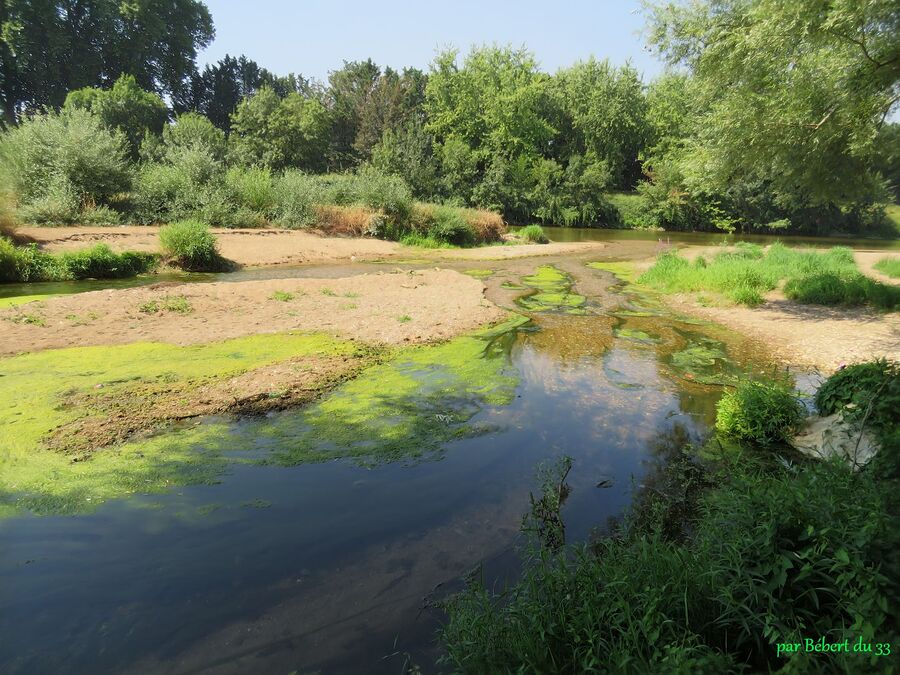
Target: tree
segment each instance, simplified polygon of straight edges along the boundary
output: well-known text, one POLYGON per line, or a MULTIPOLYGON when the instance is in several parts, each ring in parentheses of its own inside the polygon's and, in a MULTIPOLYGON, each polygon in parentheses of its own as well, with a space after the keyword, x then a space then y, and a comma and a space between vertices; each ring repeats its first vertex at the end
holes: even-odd
POLYGON ((143 138, 147 133, 160 134, 168 118, 168 110, 162 99, 156 94, 148 92, 139 87, 134 76, 122 75, 115 83, 111 89, 106 90, 94 87, 83 88, 70 92, 65 99, 64 109, 84 109, 98 116, 108 128, 121 130, 128 140, 132 157, 136 158, 143 138))
POLYGON ((62 105, 69 91, 90 86, 109 87, 123 73, 133 75, 141 88, 159 93, 176 93, 182 88, 185 77, 194 71, 197 50, 209 44, 215 33, 208 8, 198 0, 144 0, 128 2, 112 0, 5 0, 0 5, 0 96, 7 122, 14 122, 23 109, 62 105))
POLYGON ((553 91, 563 115, 557 144, 566 150, 561 160, 575 154, 582 155, 588 153, 605 163, 616 187, 623 189, 631 189, 642 174, 638 157, 645 144, 647 135, 646 120, 646 101, 638 72, 629 65, 617 69, 607 61, 598 61, 592 58, 559 71, 553 79, 553 91))
POLYGON ((303 77, 291 74, 283 77, 278 77, 243 55, 237 58, 227 55, 214 65, 207 65, 202 73, 193 73, 185 86, 173 98, 173 107, 177 113, 192 111, 201 113, 226 133, 230 131, 231 117, 242 100, 254 94, 263 86, 267 86, 282 98, 293 92, 309 95, 312 91, 312 84, 303 77))
POLYGON ((329 167, 344 169, 355 166, 361 159, 360 154, 354 146, 359 132, 361 112, 381 76, 380 68, 370 59, 364 62, 345 62, 342 69, 329 73, 328 99, 331 119, 329 158, 329 167))
POLYGON ((289 167, 312 171, 324 169, 324 159, 328 141, 328 114, 321 102, 312 98, 306 98, 295 92, 282 99, 269 87, 263 87, 257 93, 241 102, 232 118, 231 150, 236 161, 246 164, 260 164, 277 171, 289 167))
POLYGON ((877 198, 880 182, 872 170, 877 132, 900 99, 900 8, 894 0, 709 0, 688 5, 650 5, 651 41, 671 63, 689 67, 696 82, 695 92, 705 110, 681 164, 688 188, 724 192, 736 183, 755 184, 770 192, 777 205, 787 209, 848 207, 877 198))

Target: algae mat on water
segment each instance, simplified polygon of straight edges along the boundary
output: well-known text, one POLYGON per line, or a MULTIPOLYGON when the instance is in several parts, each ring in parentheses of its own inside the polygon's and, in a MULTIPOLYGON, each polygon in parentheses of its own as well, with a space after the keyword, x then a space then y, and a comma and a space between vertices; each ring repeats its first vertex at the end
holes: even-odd
POLYGON ((215 418, 96 451, 85 461, 73 461, 72 456, 48 450, 43 441, 53 429, 77 419, 84 411, 59 406, 75 392, 98 387, 128 387, 129 383, 162 379, 215 377, 242 372, 303 355, 353 355, 358 345, 318 335, 280 334, 236 339, 220 343, 187 347, 148 344, 56 350, 0 359, 0 508, 0 516, 27 510, 40 514, 89 512, 105 500, 166 490, 172 486, 216 482, 231 461, 264 461, 288 464, 342 457, 370 457, 374 460, 420 455, 451 439, 477 432, 466 423, 482 406, 510 401, 517 381, 507 370, 509 360, 489 349, 491 337, 463 337, 439 346, 401 350, 390 362, 373 367, 311 407, 243 421, 215 418))
POLYGON ((571 292, 572 280, 570 276, 551 265, 541 265, 537 270, 535 274, 523 277, 522 282, 526 287, 536 289, 536 292, 517 299, 517 303, 526 310, 534 312, 551 311, 563 311, 570 314, 585 314, 583 307, 586 301, 584 296, 571 292))

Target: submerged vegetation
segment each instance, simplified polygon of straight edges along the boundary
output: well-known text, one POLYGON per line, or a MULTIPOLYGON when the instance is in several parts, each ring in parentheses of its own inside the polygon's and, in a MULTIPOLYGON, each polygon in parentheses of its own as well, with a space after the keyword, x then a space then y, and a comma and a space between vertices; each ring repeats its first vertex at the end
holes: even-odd
POLYGON ((522 283, 525 287, 535 289, 533 293, 525 295, 517 299, 517 304, 527 311, 539 312, 552 310, 561 311, 571 314, 584 314, 585 296, 572 292, 573 281, 569 275, 561 271, 552 265, 541 265, 534 274, 522 278, 522 283))
MULTIPOLYGON (((441 637, 447 649, 446 663, 458 672, 584 672, 588 671, 694 673, 787 670, 794 672, 890 672, 887 655, 898 637, 891 606, 897 596, 897 566, 892 554, 900 540, 891 525, 896 504, 899 442, 895 431, 879 425, 882 451, 860 472, 838 461, 778 462, 751 442, 737 454, 705 453, 718 458, 701 463, 692 447, 674 446, 660 476, 645 480, 660 489, 640 491, 629 516, 612 537, 559 550, 532 542, 521 580, 497 594, 475 577, 464 591, 443 602, 448 615, 441 637), (847 643, 847 648, 823 653, 790 647, 812 636, 828 643, 847 643), (873 645, 871 650, 853 650, 857 642, 873 645)), ((891 370, 884 363, 859 365, 848 375, 837 374, 823 386, 824 412, 843 401, 863 395, 858 382, 868 391, 891 370)), ((760 421, 791 393, 759 383, 743 387, 744 394, 726 407, 760 421)), ((749 424, 746 440, 780 438, 797 417, 793 414, 775 429, 749 424)))
MULTIPOLYGON (((518 379, 509 370, 503 342, 524 319, 518 318, 480 334, 459 338, 439 346, 403 349, 378 366, 387 357, 353 342, 306 334, 262 335, 188 347, 146 344, 52 350, 1 359, 0 366, 5 385, 0 395, 0 444, 4 469, 0 483, 0 514, 10 515, 24 509, 38 514, 87 512, 107 500, 139 493, 164 491, 171 486, 215 481, 232 461, 249 461, 246 453, 254 453, 255 461, 291 464, 346 457, 368 462, 416 458, 439 450, 445 442, 484 431, 468 422, 481 407, 509 403, 518 379), (195 401, 200 390, 208 400, 217 387, 226 387, 235 378, 273 363, 291 363, 302 375, 305 362, 322 361, 333 358, 338 370, 318 367, 299 393, 301 403, 370 366, 368 371, 344 384, 317 404, 290 415, 252 419, 241 423, 219 419, 169 429, 164 423, 217 411, 195 401), (228 454, 242 450, 243 458, 228 454)), ((282 393, 270 391, 262 408, 255 400, 247 400, 247 410, 282 408, 282 393)), ((182 311, 177 303, 156 306, 152 311, 182 311)), ((247 385, 236 379, 234 397, 242 396, 247 385)), ((232 410, 230 398, 224 395, 222 412, 232 410)))
POLYGON ((900 289, 878 282, 863 275, 856 266, 851 248, 835 247, 823 253, 791 249, 778 242, 764 249, 754 244, 740 243, 732 248, 725 248, 709 261, 701 256, 690 262, 675 251, 660 254, 655 264, 638 278, 638 282, 667 293, 710 291, 719 293, 735 303, 753 306, 763 303, 763 294, 777 288, 783 282, 784 293, 789 298, 805 304, 840 305, 850 306, 868 304, 880 309, 893 310, 900 306, 900 289))

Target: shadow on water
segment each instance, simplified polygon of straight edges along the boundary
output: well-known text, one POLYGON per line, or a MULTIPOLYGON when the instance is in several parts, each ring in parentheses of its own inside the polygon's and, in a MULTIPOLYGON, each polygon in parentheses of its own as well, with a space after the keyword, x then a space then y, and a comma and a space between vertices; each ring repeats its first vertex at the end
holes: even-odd
MULTIPOLYGON (((512 377, 503 396, 456 387, 436 369, 412 362, 401 374, 416 385, 376 404, 376 414, 350 421, 346 437, 324 418, 342 419, 341 405, 362 395, 366 377, 395 377, 382 369, 350 383, 312 408, 231 425, 220 443, 244 457, 274 456, 271 448, 301 448, 324 461, 343 440, 363 437, 369 426, 390 442, 392 426, 423 440, 418 452, 390 456, 397 461, 329 461, 282 466, 236 463, 219 484, 184 488, 166 494, 108 503, 91 515, 75 517, 19 517, 0 522, 0 671, 14 673, 53 672, 284 672, 319 669, 324 672, 398 672, 405 653, 427 669, 439 655, 432 639, 439 619, 423 606, 479 563, 493 580, 515 576, 522 516, 528 509, 537 465, 567 455, 573 459, 563 513, 567 541, 582 541, 606 532, 603 524, 623 513, 635 490, 682 438, 700 438, 711 424, 723 381, 759 363, 710 329, 655 312, 640 316, 548 314, 535 315, 535 325, 482 342, 485 359, 505 365, 498 377, 512 377), (452 425, 432 423, 449 403, 461 414, 457 421, 479 432, 456 434, 452 425), (421 426, 403 429, 404 418, 421 426), (418 456, 440 461, 408 461, 418 456)), ((623 299, 623 310, 638 301, 623 299)))

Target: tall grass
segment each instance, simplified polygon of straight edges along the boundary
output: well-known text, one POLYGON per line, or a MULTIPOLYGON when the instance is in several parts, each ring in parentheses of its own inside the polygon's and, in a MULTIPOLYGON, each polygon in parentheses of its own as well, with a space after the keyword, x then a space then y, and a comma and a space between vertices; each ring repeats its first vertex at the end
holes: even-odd
POLYGON ((876 262, 873 267, 877 270, 893 278, 900 278, 900 258, 895 258, 885 257, 876 262))
POLYGON ((759 245, 740 243, 733 248, 724 250, 708 261, 702 256, 690 262, 674 251, 661 254, 654 265, 637 280, 666 293, 706 291, 718 292, 736 303, 752 306, 762 303, 764 293, 775 289, 783 281, 785 296, 805 304, 848 305, 870 304, 881 309, 894 310, 900 305, 900 290, 877 282, 861 274, 855 264, 851 248, 835 247, 823 253, 791 249, 779 243, 773 244, 764 251, 759 245))
POLYGON ((165 226, 160 229, 159 235, 161 247, 168 258, 183 268, 196 271, 212 271, 222 266, 217 248, 217 240, 206 225, 197 221, 181 221, 165 226))
POLYGON ((124 278, 152 271, 158 266, 159 260, 157 255, 134 252, 115 253, 106 244, 99 244, 89 249, 59 254, 51 254, 39 250, 36 245, 17 247, 9 240, 0 236, 0 282, 66 281, 83 279, 124 278))

